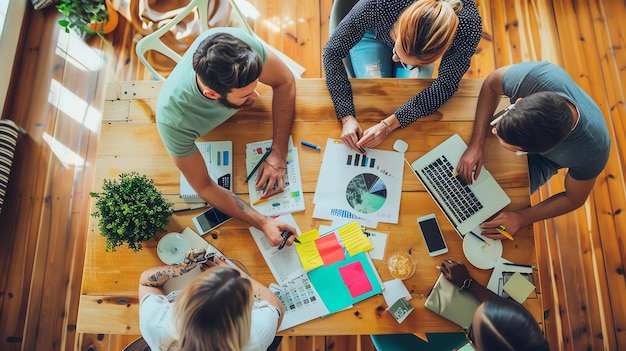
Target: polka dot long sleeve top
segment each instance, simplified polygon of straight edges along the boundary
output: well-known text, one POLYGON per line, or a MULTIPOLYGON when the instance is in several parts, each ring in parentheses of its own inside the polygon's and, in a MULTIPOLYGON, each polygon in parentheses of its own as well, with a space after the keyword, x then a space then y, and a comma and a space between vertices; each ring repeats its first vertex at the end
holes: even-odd
MULTIPOLYGON (((356 116, 351 86, 341 59, 349 55, 349 50, 360 41, 367 29, 375 28, 376 40, 383 42, 392 48, 395 43, 389 34, 401 12, 411 4, 414 0, 360 0, 340 23, 332 34, 323 51, 323 61, 326 77, 326 84, 332 98, 338 119, 349 115, 356 116)), ((451 45, 442 57, 437 77, 428 88, 420 92, 406 102, 396 110, 395 114, 403 128, 418 119, 432 114, 455 93, 462 77, 470 66, 471 58, 475 51, 482 34, 482 20, 474 0, 463 0, 463 7, 459 14, 459 25, 455 36, 451 45)))

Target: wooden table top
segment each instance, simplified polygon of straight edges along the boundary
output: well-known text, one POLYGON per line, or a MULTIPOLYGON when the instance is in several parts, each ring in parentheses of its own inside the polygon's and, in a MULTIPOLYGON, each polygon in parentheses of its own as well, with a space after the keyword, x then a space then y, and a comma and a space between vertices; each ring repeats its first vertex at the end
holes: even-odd
MULTIPOLYGON (((410 252, 417 261, 417 271, 405 284, 414 297, 409 302, 416 308, 401 325, 387 312, 382 294, 356 304, 354 308, 302 324, 280 333, 284 335, 341 335, 395 333, 417 333, 460 330, 457 326, 423 307, 425 300, 439 274, 435 266, 446 258, 464 262, 475 279, 486 285, 492 270, 479 270, 468 263, 462 251, 462 240, 412 172, 405 166, 398 224, 380 223, 375 231, 389 233, 385 257, 396 251, 410 252), (415 219, 429 213, 436 213, 449 248, 448 254, 432 258, 428 255, 415 219)), ((145 81, 111 83, 108 88, 103 114, 96 168, 96 191, 100 191, 104 179, 116 178, 120 173, 136 171, 153 179, 157 187, 178 209, 189 206, 179 197, 179 173, 161 143, 154 121, 156 99, 162 82, 145 81)), ((162 264, 156 252, 157 241, 146 242, 139 253, 121 246, 114 252, 105 252, 105 240, 99 233, 96 218, 90 218, 90 222, 77 325, 78 332, 86 333, 121 334, 140 335, 137 292, 139 276, 145 269, 162 264)), ((303 232, 331 222, 313 218, 313 198, 323 153, 298 145, 301 140, 324 146, 328 138, 338 138, 341 131, 323 79, 303 79, 297 81, 296 115, 292 134, 294 143, 298 147, 306 210, 292 215, 303 232)), ((456 132, 468 143, 471 133, 475 110, 482 79, 462 80, 458 92, 434 114, 392 134, 378 149, 391 150, 395 139, 403 139, 410 145, 406 155, 410 163, 456 132)), ((248 191, 245 181, 245 147, 247 143, 271 138, 271 91, 265 86, 260 86, 261 98, 250 108, 242 111, 199 140, 233 140, 233 177, 234 191, 247 201, 248 191)), ((365 129, 390 114, 407 99, 430 85, 430 80, 396 79, 352 79, 358 119, 365 129)), ((507 209, 519 209, 530 205, 526 159, 500 147, 495 137, 488 137, 485 154, 485 165, 513 201, 507 209)), ((254 278, 267 285, 274 280, 245 223, 233 219, 204 237, 228 256, 241 260, 254 278)), ((503 240, 503 257, 515 262, 537 264, 532 225, 519 230, 514 241, 503 240)), ((194 228, 191 218, 200 212, 179 212, 170 218, 168 232, 181 232, 186 227, 194 228)), ((532 297, 525 302, 525 306, 541 324, 543 312, 540 298, 532 297)), ((392 278, 383 261, 373 260, 383 282, 392 278)), ((540 296, 539 278, 535 277, 535 283, 540 296)), ((501 107, 508 106, 508 101, 503 97, 501 107)))

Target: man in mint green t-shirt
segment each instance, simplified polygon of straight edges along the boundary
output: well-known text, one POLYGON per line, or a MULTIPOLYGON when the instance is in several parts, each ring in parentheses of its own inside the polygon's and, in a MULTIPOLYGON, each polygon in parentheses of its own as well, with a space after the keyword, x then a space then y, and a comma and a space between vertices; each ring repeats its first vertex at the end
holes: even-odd
MULTIPOLYGON (((210 178, 202 157, 194 142, 199 138, 228 119, 240 109, 250 106, 259 96, 256 88, 259 81, 272 88, 273 143, 271 153, 259 168, 255 184, 259 188, 266 187, 265 198, 283 190, 289 136, 292 128, 295 106, 295 83, 293 75, 289 69, 274 53, 265 49, 261 41, 236 28, 215 28, 207 31, 197 38, 178 63, 163 85, 158 98, 156 117, 157 127, 163 143, 174 162, 199 196, 224 213, 243 221, 263 231, 271 244, 279 245, 282 239, 281 231, 288 230, 295 234, 295 230, 286 224, 264 216, 254 210, 235 194, 219 186, 210 178)), ((289 238, 288 245, 295 239, 295 235, 289 238)))

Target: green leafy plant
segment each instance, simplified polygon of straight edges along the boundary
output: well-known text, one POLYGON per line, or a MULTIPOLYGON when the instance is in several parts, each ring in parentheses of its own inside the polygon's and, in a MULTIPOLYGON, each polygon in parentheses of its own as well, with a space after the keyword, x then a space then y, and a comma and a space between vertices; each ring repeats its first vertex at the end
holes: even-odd
POLYGON ((68 34, 71 28, 81 35, 86 34, 90 35, 97 34, 103 38, 103 25, 98 25, 94 28, 93 24, 103 23, 109 20, 109 14, 105 4, 105 0, 60 0, 56 7, 60 12, 64 14, 65 18, 58 21, 68 34), (97 27, 97 30, 92 29, 97 27))
POLYGON ((106 251, 115 251, 116 247, 120 246, 126 242, 131 249, 136 252, 141 250, 143 241, 156 238, 157 233, 166 231, 169 217, 173 214, 173 204, 166 201, 162 195, 156 188, 153 180, 133 172, 119 175, 119 181, 106 179, 104 181, 102 193, 91 192, 89 196, 97 198, 96 205, 98 212, 94 212, 90 215, 99 218, 99 227, 101 235, 106 237, 106 251))

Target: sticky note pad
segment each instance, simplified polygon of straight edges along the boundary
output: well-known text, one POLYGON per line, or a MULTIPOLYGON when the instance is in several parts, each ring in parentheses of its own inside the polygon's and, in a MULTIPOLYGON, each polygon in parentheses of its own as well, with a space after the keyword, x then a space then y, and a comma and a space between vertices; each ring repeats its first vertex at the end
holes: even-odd
POLYGON ((344 266, 339 267, 339 271, 344 282, 350 293, 353 299, 368 292, 372 291, 372 285, 371 285, 360 261, 356 261, 344 266))
POLYGON ((526 299, 535 288, 535 286, 526 279, 518 272, 515 272, 503 287, 503 290, 512 298, 519 303, 523 304, 526 299))

